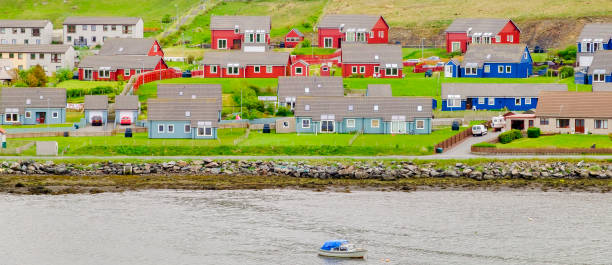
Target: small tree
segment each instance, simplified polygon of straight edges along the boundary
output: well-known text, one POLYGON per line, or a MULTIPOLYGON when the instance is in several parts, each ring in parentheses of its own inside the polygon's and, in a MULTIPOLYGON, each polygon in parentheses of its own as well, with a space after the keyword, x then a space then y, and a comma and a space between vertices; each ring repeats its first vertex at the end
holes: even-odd
POLYGON ((58 69, 54 74, 58 84, 64 81, 71 80, 73 76, 73 74, 71 70, 66 68, 60 68, 62 69, 58 69))
POLYGON ((26 84, 31 87, 44 87, 48 81, 44 70, 40 65, 36 65, 28 70, 26 76, 25 80, 24 80, 26 84))
POLYGON ((165 24, 170 23, 171 23, 172 19, 171 15, 169 14, 165 14, 162 19, 161 22, 165 24))

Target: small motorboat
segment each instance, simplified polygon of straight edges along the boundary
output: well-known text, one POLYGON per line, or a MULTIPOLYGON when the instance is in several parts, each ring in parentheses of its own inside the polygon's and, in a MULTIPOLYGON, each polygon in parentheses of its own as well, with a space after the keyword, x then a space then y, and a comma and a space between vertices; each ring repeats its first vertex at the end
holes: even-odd
POLYGON ((345 258, 364 258, 367 252, 367 250, 360 248, 355 247, 355 245, 351 244, 346 240, 329 240, 331 241, 326 241, 323 245, 319 250, 318 254, 322 256, 330 257, 345 258))

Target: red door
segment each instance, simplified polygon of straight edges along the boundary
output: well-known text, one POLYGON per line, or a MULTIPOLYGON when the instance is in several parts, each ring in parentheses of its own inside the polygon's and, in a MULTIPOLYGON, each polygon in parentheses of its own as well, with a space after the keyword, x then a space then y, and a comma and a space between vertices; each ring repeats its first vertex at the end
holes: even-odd
POLYGON ((585 123, 584 119, 575 119, 575 132, 578 133, 584 133, 585 131, 585 127, 584 129, 585 123))

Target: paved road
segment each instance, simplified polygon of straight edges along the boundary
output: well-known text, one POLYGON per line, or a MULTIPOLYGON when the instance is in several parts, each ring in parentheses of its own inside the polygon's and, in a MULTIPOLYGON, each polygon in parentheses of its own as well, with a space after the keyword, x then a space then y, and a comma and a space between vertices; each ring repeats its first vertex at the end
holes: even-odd
POLYGON ((501 132, 490 132, 486 135, 482 136, 470 137, 466 139, 462 142, 454 147, 444 152, 444 155, 449 156, 457 156, 470 155, 471 153, 471 146, 478 143, 491 140, 496 138, 500 133, 501 132))

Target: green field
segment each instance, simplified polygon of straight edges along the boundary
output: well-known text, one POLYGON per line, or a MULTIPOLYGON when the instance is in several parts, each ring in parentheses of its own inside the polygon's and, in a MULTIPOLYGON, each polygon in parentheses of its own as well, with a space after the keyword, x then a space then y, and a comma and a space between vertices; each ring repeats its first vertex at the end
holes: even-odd
POLYGON ((311 54, 318 55, 325 55, 332 54, 337 51, 335 50, 337 49, 327 48, 309 47, 306 47, 302 48, 295 48, 291 50, 292 49, 284 49, 291 51, 292 56, 293 55, 313 55, 311 54))
POLYGON ((498 148, 590 148, 594 143, 597 148, 612 148, 612 141, 608 135, 597 135, 567 134, 557 134, 559 135, 546 136, 542 136, 538 138, 523 138, 515 140, 507 144, 499 144, 494 145, 498 148))
POLYGON ((450 58, 449 54, 446 51, 446 49, 438 48, 427 48, 423 49, 417 48, 402 48, 403 59, 412 59, 427 58, 433 56, 437 56, 441 58, 450 58))

